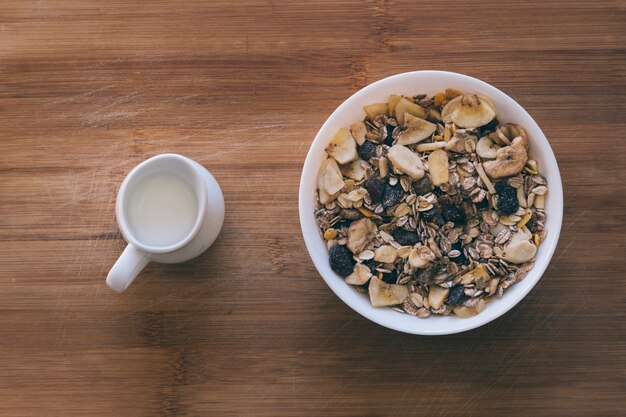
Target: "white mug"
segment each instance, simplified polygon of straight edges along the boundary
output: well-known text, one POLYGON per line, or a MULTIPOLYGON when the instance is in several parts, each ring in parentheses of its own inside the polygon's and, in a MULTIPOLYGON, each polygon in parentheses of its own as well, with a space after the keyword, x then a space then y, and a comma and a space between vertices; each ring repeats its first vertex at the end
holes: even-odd
POLYGON ((215 241, 222 227, 224 218, 224 198, 219 185, 209 171, 195 161, 178 154, 161 154, 146 160, 131 170, 120 186, 116 202, 116 214, 119 227, 128 244, 125 249, 108 274, 106 281, 108 286, 115 291, 121 293, 129 286, 143 268, 151 261, 163 263, 176 263, 189 260, 203 253, 215 241))

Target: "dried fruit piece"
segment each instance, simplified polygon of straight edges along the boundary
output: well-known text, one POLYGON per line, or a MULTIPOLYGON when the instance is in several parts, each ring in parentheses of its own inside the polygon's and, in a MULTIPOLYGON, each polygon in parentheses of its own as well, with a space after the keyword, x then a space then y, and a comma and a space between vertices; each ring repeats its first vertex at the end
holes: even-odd
POLYGON ((331 269, 341 276, 347 276, 351 274, 356 263, 353 258, 352 255, 345 246, 341 245, 334 245, 329 249, 330 263, 331 269))
POLYGON ((484 125, 490 122, 496 115, 494 103, 485 96, 476 94, 466 94, 461 96, 456 97, 446 104, 442 110, 441 115, 444 122, 449 123, 454 123, 458 126, 468 129, 473 129, 484 125))
POLYGON ((529 240, 533 237, 526 231, 520 230, 512 235, 508 243, 504 248, 500 256, 499 257, 509 262, 516 264, 521 264, 530 261, 535 257, 537 250, 537 246, 529 240))
POLYGON ((381 179, 376 177, 372 177, 367 180, 364 184, 365 189, 367 190, 373 203, 378 205, 382 200, 385 188, 385 182, 381 179))
POLYGON ((439 149, 430 153, 428 157, 428 161, 430 176, 432 182, 435 186, 439 186, 443 184, 448 182, 449 178, 448 161, 448 156, 446 150, 439 149))
POLYGON ((373 121, 377 116, 387 114, 388 112, 388 104, 386 103, 376 103, 368 105, 367 105, 363 107, 363 109, 366 113, 369 119, 373 121))
POLYGON ((432 191, 433 189, 433 185, 430 180, 428 176, 424 176, 424 177, 417 181, 413 183, 414 190, 417 195, 423 195, 428 193, 432 191))
POLYGON ((320 196, 320 201, 322 204, 326 204, 334 200, 335 198, 345 186, 344 180, 336 161, 332 158, 328 158, 323 161, 318 174, 317 183, 320 196))
POLYGON ((415 232, 400 228, 393 231, 393 239, 398 243, 403 246, 412 246, 419 243, 419 235, 415 232))
POLYGON ((447 99, 445 93, 441 92, 440 92, 436 94, 435 95, 433 98, 434 105, 438 107, 442 105, 446 100, 447 99))
POLYGON ((392 207, 401 202, 403 197, 404 191, 399 183, 393 186, 386 182, 382 199, 382 204, 384 208, 392 207))
POLYGON ((419 156, 408 148, 401 145, 393 145, 388 152, 388 157, 395 169, 407 175, 414 180, 421 179, 424 175, 424 166, 419 156))
POLYGON ((370 301, 373 307, 380 307, 396 305, 400 304, 408 297, 409 293, 408 289, 404 285, 392 284, 388 284, 376 277, 371 277, 370 281, 369 290, 370 301))
POLYGON ((437 216, 439 212, 438 208, 433 206, 431 209, 424 211, 420 212, 420 215, 424 220, 428 222, 432 222, 437 216))
POLYGON ((456 285, 451 288, 447 298, 446 303, 451 306, 454 307, 464 302, 467 297, 464 291, 464 285, 456 285))
POLYGON ((442 205, 442 216, 446 222, 452 222, 456 225, 464 224, 466 220, 466 214, 462 208, 457 206, 451 205, 442 205))
POLYGON ((329 240, 335 239, 337 236, 337 230, 333 228, 327 228, 323 235, 324 239, 329 240))
POLYGON ((350 130, 350 132, 352 136, 357 144, 358 145, 362 145, 364 142, 366 137, 367 129, 364 123, 363 122, 359 122, 351 125, 350 130))
POLYGON ((498 201, 497 206, 500 211, 505 214, 508 215, 515 213, 519 207, 519 202, 517 197, 517 193, 516 189, 507 184, 507 183, 503 181, 495 184, 495 188, 498 195, 498 201))
POLYGON ((359 181, 363 179, 365 175, 365 169, 363 165, 363 161, 361 159, 358 159, 340 167, 340 170, 344 176, 350 178, 354 180, 359 181))
POLYGON ((406 129, 399 134, 397 144, 404 145, 415 144, 428 138, 436 131, 437 127, 436 125, 425 120, 407 113, 404 122, 406 129))
POLYGON ((405 114, 409 114, 426 120, 427 114, 423 107, 416 104, 404 97, 401 97, 398 101, 395 107, 395 113, 396 119, 400 125, 405 125, 405 114))
POLYGON ((378 156, 377 145, 369 140, 365 140, 362 145, 358 147, 358 156, 360 156, 363 160, 367 161, 372 158, 378 156))
POLYGON ((377 228, 373 221, 368 218, 363 218, 352 223, 348 229, 347 246, 350 251, 355 254, 362 252, 375 236, 377 228))
POLYGON ((384 132, 386 132, 386 134, 383 143, 386 145, 390 146, 393 144, 394 138, 394 132, 396 128, 397 127, 390 124, 386 124, 384 132))
POLYGON ((348 130, 344 128, 340 128, 332 139, 329 145, 326 149, 326 152, 335 159, 338 163, 343 164, 353 161, 357 158, 356 143, 348 130))
POLYGON ((436 309, 440 308, 444 303, 447 297, 449 292, 449 288, 444 288, 437 285, 429 286, 428 302, 432 309, 436 309))
POLYGON ((394 117, 395 117, 395 111, 397 104, 400 100, 402 97, 398 95, 390 95, 388 99, 389 107, 389 114, 394 117))
POLYGON ((353 272, 345 278, 345 282, 352 285, 362 285, 369 281, 372 275, 370 268, 360 263, 357 263, 354 268, 353 272))
POLYGON ((474 316, 478 314, 484 310, 486 306, 484 299, 479 299, 475 306, 471 307, 467 307, 462 305, 455 307, 454 310, 455 315, 461 318, 466 318, 474 316))
POLYGON ((390 245, 383 245, 375 249, 375 255, 374 259, 376 262, 387 263, 394 263, 397 258, 397 249, 390 245))
POLYGON ((476 147, 476 151, 477 155, 484 159, 495 159, 497 155, 497 152, 500 148, 494 145, 493 140, 488 136, 484 136, 479 139, 476 147))
POLYGON ((518 137, 513 140, 511 145, 499 149, 496 154, 496 159, 484 162, 483 166, 486 174, 493 179, 497 179, 511 176, 519 174, 523 169, 528 159, 527 148, 527 143, 522 137, 518 137))
POLYGON ((463 275, 460 280, 460 284, 465 285, 475 282, 480 279, 488 280, 489 276, 488 272, 483 263, 479 263, 476 268, 469 272, 463 275))

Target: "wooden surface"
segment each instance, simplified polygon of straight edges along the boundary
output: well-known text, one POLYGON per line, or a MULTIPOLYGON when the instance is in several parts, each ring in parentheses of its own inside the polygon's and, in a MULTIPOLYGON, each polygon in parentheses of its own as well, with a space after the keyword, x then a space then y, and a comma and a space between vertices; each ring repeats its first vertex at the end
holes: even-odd
POLYGON ((626 283, 625 64, 625 2, 617 1, 346 2, 160 1, 40 1, 4 0, 0 8, 0 416, 565 416, 620 415, 626 405, 626 283), (369 83, 392 74, 417 69, 446 69, 478 77, 506 91, 531 113, 549 138, 561 167, 565 194, 565 214, 560 243, 550 268, 529 296, 507 315, 477 330, 447 337, 418 337, 397 333, 368 322, 336 298, 315 271, 301 238, 297 209, 298 178, 309 144, 326 117, 348 96, 369 83), (174 266, 151 264, 124 295, 116 295, 105 286, 105 275, 125 245, 117 229, 114 214, 115 191, 129 169, 146 158, 165 151, 186 154, 209 168, 222 185, 228 207, 222 236, 208 252, 192 262, 174 266))

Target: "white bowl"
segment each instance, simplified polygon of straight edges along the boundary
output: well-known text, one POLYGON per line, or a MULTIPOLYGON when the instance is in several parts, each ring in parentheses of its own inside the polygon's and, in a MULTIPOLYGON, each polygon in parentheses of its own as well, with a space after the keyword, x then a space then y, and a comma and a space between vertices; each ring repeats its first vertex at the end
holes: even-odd
POLYGON ((299 194, 299 209, 302 232, 309 253, 317 269, 327 284, 342 301, 363 316, 374 322, 391 329, 413 334, 430 335, 452 334, 476 328, 493 320, 505 313, 523 299, 536 284, 546 269, 555 250, 561 229, 563 206, 563 196, 561 180, 557 162, 547 139, 535 121, 518 103, 498 89, 482 81, 462 74, 440 71, 417 71, 395 75, 376 82, 357 92, 340 105, 327 120, 316 135, 306 158, 302 173, 299 194), (389 94, 402 94, 408 96, 424 93, 432 95, 447 88, 453 88, 466 92, 481 93, 491 98, 496 106, 498 119, 503 123, 511 122, 523 126, 529 134, 531 145, 530 156, 538 162, 540 173, 546 177, 549 190, 545 202, 547 238, 540 246, 536 258, 535 265, 524 280, 509 287, 501 298, 494 298, 481 313, 470 318, 435 316, 423 319, 397 312, 389 308, 375 308, 371 306, 368 296, 355 290, 330 268, 328 251, 317 226, 314 214, 317 172, 324 158, 325 149, 336 131, 364 118, 363 105, 387 101, 389 94))

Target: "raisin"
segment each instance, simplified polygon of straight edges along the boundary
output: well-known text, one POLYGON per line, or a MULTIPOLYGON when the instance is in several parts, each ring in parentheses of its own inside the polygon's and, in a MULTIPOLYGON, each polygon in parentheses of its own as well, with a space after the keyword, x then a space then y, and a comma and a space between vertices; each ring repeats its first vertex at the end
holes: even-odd
POLYGON ((329 252, 330 258, 330 263, 331 269, 340 275, 345 277, 351 274, 354 268, 355 262, 350 252, 346 246, 340 245, 335 245, 330 248, 329 252))
POLYGON ((497 182, 495 186, 498 196, 498 201, 497 206, 500 211, 504 214, 509 215, 514 213, 519 209, 519 204, 517 198, 517 193, 516 189, 504 182, 497 182))
POLYGON ((491 132, 495 131, 497 126, 499 125, 499 121, 495 118, 488 123, 480 127, 479 128, 480 137, 484 136, 487 132, 491 132))
POLYGON ((460 207, 452 205, 444 205, 442 208, 442 216, 446 222, 452 222, 457 225, 465 223, 466 219, 466 215, 463 209, 460 207))
POLYGON ((413 186, 416 194, 419 195, 423 195, 428 193, 432 191, 433 190, 433 186, 428 176, 424 176, 424 177, 414 183, 413 186))
POLYGON ((386 283, 391 284, 396 284, 397 282, 398 273, 394 270, 390 271, 392 272, 387 273, 383 273, 382 280, 383 281, 386 283))
POLYGON ((373 203, 378 204, 381 202, 384 192, 385 184, 383 180, 375 177, 367 180, 364 185, 370 196, 373 203))
POLYGON ((373 157, 377 157, 377 145, 372 142, 368 140, 367 140, 362 144, 364 145, 359 146, 357 150, 358 154, 362 159, 366 161, 373 157))
POLYGON ((396 242, 403 246, 412 246, 419 242, 419 237, 417 233, 413 231, 409 231, 405 229, 400 228, 393 232, 393 237, 396 242))
POLYGON ((438 213, 438 209, 434 206, 429 210, 420 212, 420 215, 424 220, 428 222, 432 222, 435 217, 436 217, 438 213))
POLYGON ((374 274, 376 273, 376 266, 377 268, 376 262, 372 259, 371 259, 363 262, 363 264, 369 268, 371 273, 374 274))
POLYGON ((456 263, 460 265, 467 265, 469 264, 469 260, 467 258, 464 253, 462 242, 459 241, 452 245, 451 246, 451 250, 456 250, 460 252, 459 256, 454 258, 450 258, 451 261, 456 263))
POLYGON ((452 287, 448 295, 446 303, 451 306, 454 307, 462 303, 467 297, 464 291, 464 286, 459 284, 452 287))
POLYGON ((386 127, 387 135, 383 143, 389 146, 392 146, 393 142, 393 133, 396 127, 389 124, 387 124, 386 127))
POLYGON ((402 199, 404 192, 400 184, 398 183, 394 186, 387 183, 385 187, 382 200, 382 204, 384 208, 388 208, 397 205, 402 199))
POLYGON ((484 209, 489 208, 489 198, 485 197, 484 199, 479 202, 475 203, 477 208, 480 209, 484 209))

